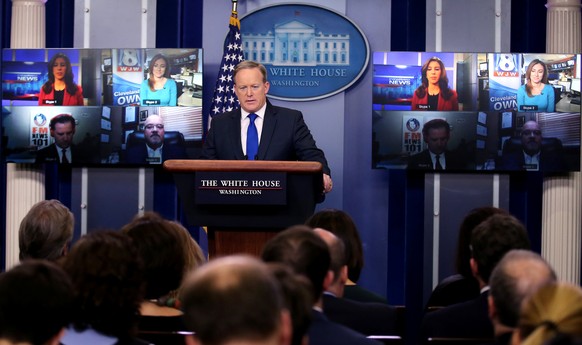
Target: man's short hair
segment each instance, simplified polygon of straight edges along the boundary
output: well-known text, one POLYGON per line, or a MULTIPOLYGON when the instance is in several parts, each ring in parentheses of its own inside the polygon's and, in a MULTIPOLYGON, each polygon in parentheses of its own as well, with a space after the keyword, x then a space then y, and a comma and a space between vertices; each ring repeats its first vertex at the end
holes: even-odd
POLYGON ((245 60, 236 65, 233 71, 233 79, 234 81, 237 74, 240 70, 258 68, 260 71, 263 77, 263 83, 268 81, 267 80, 267 72, 266 68, 263 64, 253 61, 249 60, 245 60))
POLYGON ((327 245, 310 227, 302 225, 295 225, 279 233, 265 244, 261 256, 265 262, 279 262, 290 266, 296 273, 305 275, 310 281, 312 285, 313 295, 315 301, 319 300, 323 292, 323 283, 329 269, 331 260, 329 250, 327 245))
POLYGON ((512 328, 516 327, 519 319, 520 308, 523 300, 541 287, 548 284, 556 281, 556 274, 550 265, 538 254, 528 250, 510 250, 497 265, 493 271, 490 278, 490 295, 493 300, 499 321, 504 325, 512 328))
POLYGON ((275 278, 268 269, 266 264, 253 257, 240 255, 235 255, 215 259, 193 272, 186 280, 181 293, 185 324, 189 330, 194 331, 201 343, 209 345, 219 345, 232 340, 240 340, 255 341, 268 339, 278 331, 281 323, 281 314, 284 309, 282 295, 278 284, 275 278))
POLYGON ((477 264, 479 277, 486 283, 488 283, 492 271, 497 264, 508 251, 514 249, 530 249, 530 242, 524 225, 516 218, 508 214, 497 214, 491 216, 476 227, 471 237, 472 256, 477 264))
POLYGON ((76 126, 76 121, 74 117, 72 115, 66 114, 59 114, 51 119, 49 125, 49 126, 51 130, 55 130, 55 127, 57 123, 63 124, 67 123, 71 123, 72 126, 74 130, 76 126))
POLYGON ((422 130, 423 136, 428 136, 430 130, 435 129, 445 129, 447 132, 447 134, 450 134, 450 126, 448 122, 442 119, 434 119, 425 123, 422 130))
POLYGON ((320 228, 313 231, 320 236, 327 236, 324 234, 318 233, 318 231, 327 232, 328 238, 322 237, 328 246, 330 253, 330 269, 334 274, 334 282, 337 282, 340 278, 341 273, 342 269, 346 264, 345 246, 342 240, 330 231, 320 228))
POLYGON ((63 250, 72 239, 73 235, 74 219, 73 215, 67 207, 57 200, 45 200, 39 202, 32 206, 21 222, 19 230, 19 247, 20 251, 19 256, 20 260, 31 258, 54 260, 60 258, 63 254, 63 250))
POLYGON ((70 323, 72 316, 73 288, 70 279, 62 269, 54 264, 44 260, 28 260, 0 275, 0 338, 15 343, 45 344, 70 323))

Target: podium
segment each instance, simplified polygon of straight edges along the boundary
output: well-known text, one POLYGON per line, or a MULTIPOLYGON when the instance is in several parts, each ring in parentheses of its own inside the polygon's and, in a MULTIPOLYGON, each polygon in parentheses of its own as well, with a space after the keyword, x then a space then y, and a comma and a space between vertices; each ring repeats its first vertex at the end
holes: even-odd
POLYGON ((195 226, 203 226, 207 228, 209 257, 214 257, 240 253, 244 253, 259 256, 264 244, 278 232, 290 226, 304 223, 314 212, 316 203, 321 202, 323 198, 322 164, 318 162, 235 160, 168 160, 163 163, 164 169, 172 173, 189 224, 195 226))

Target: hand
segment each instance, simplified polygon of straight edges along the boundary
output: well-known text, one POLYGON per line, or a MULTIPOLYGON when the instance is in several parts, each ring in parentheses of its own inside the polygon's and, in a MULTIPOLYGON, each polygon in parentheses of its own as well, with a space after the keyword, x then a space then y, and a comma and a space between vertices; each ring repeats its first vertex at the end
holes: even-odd
POLYGON ((331 177, 327 174, 323 174, 323 179, 324 193, 330 193, 333 187, 333 183, 331 177))

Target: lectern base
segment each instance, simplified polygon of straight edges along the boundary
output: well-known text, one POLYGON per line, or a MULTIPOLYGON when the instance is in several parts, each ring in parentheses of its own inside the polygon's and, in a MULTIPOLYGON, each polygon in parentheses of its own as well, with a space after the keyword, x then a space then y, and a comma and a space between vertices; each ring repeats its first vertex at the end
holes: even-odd
POLYGON ((209 227, 208 230, 208 248, 210 259, 218 257, 235 254, 247 254, 259 257, 265 243, 276 235, 281 230, 265 231, 250 231, 247 229, 242 229, 238 230, 234 229, 221 229, 209 227))

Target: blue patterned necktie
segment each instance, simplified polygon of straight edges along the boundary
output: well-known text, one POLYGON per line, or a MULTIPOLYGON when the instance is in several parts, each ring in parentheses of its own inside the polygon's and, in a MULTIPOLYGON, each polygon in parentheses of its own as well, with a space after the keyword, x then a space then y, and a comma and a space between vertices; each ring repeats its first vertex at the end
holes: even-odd
POLYGON ((258 115, 252 113, 248 115, 250 122, 247 131, 247 136, 246 151, 248 160, 255 160, 258 150, 258 134, 257 129, 254 122, 258 115))

